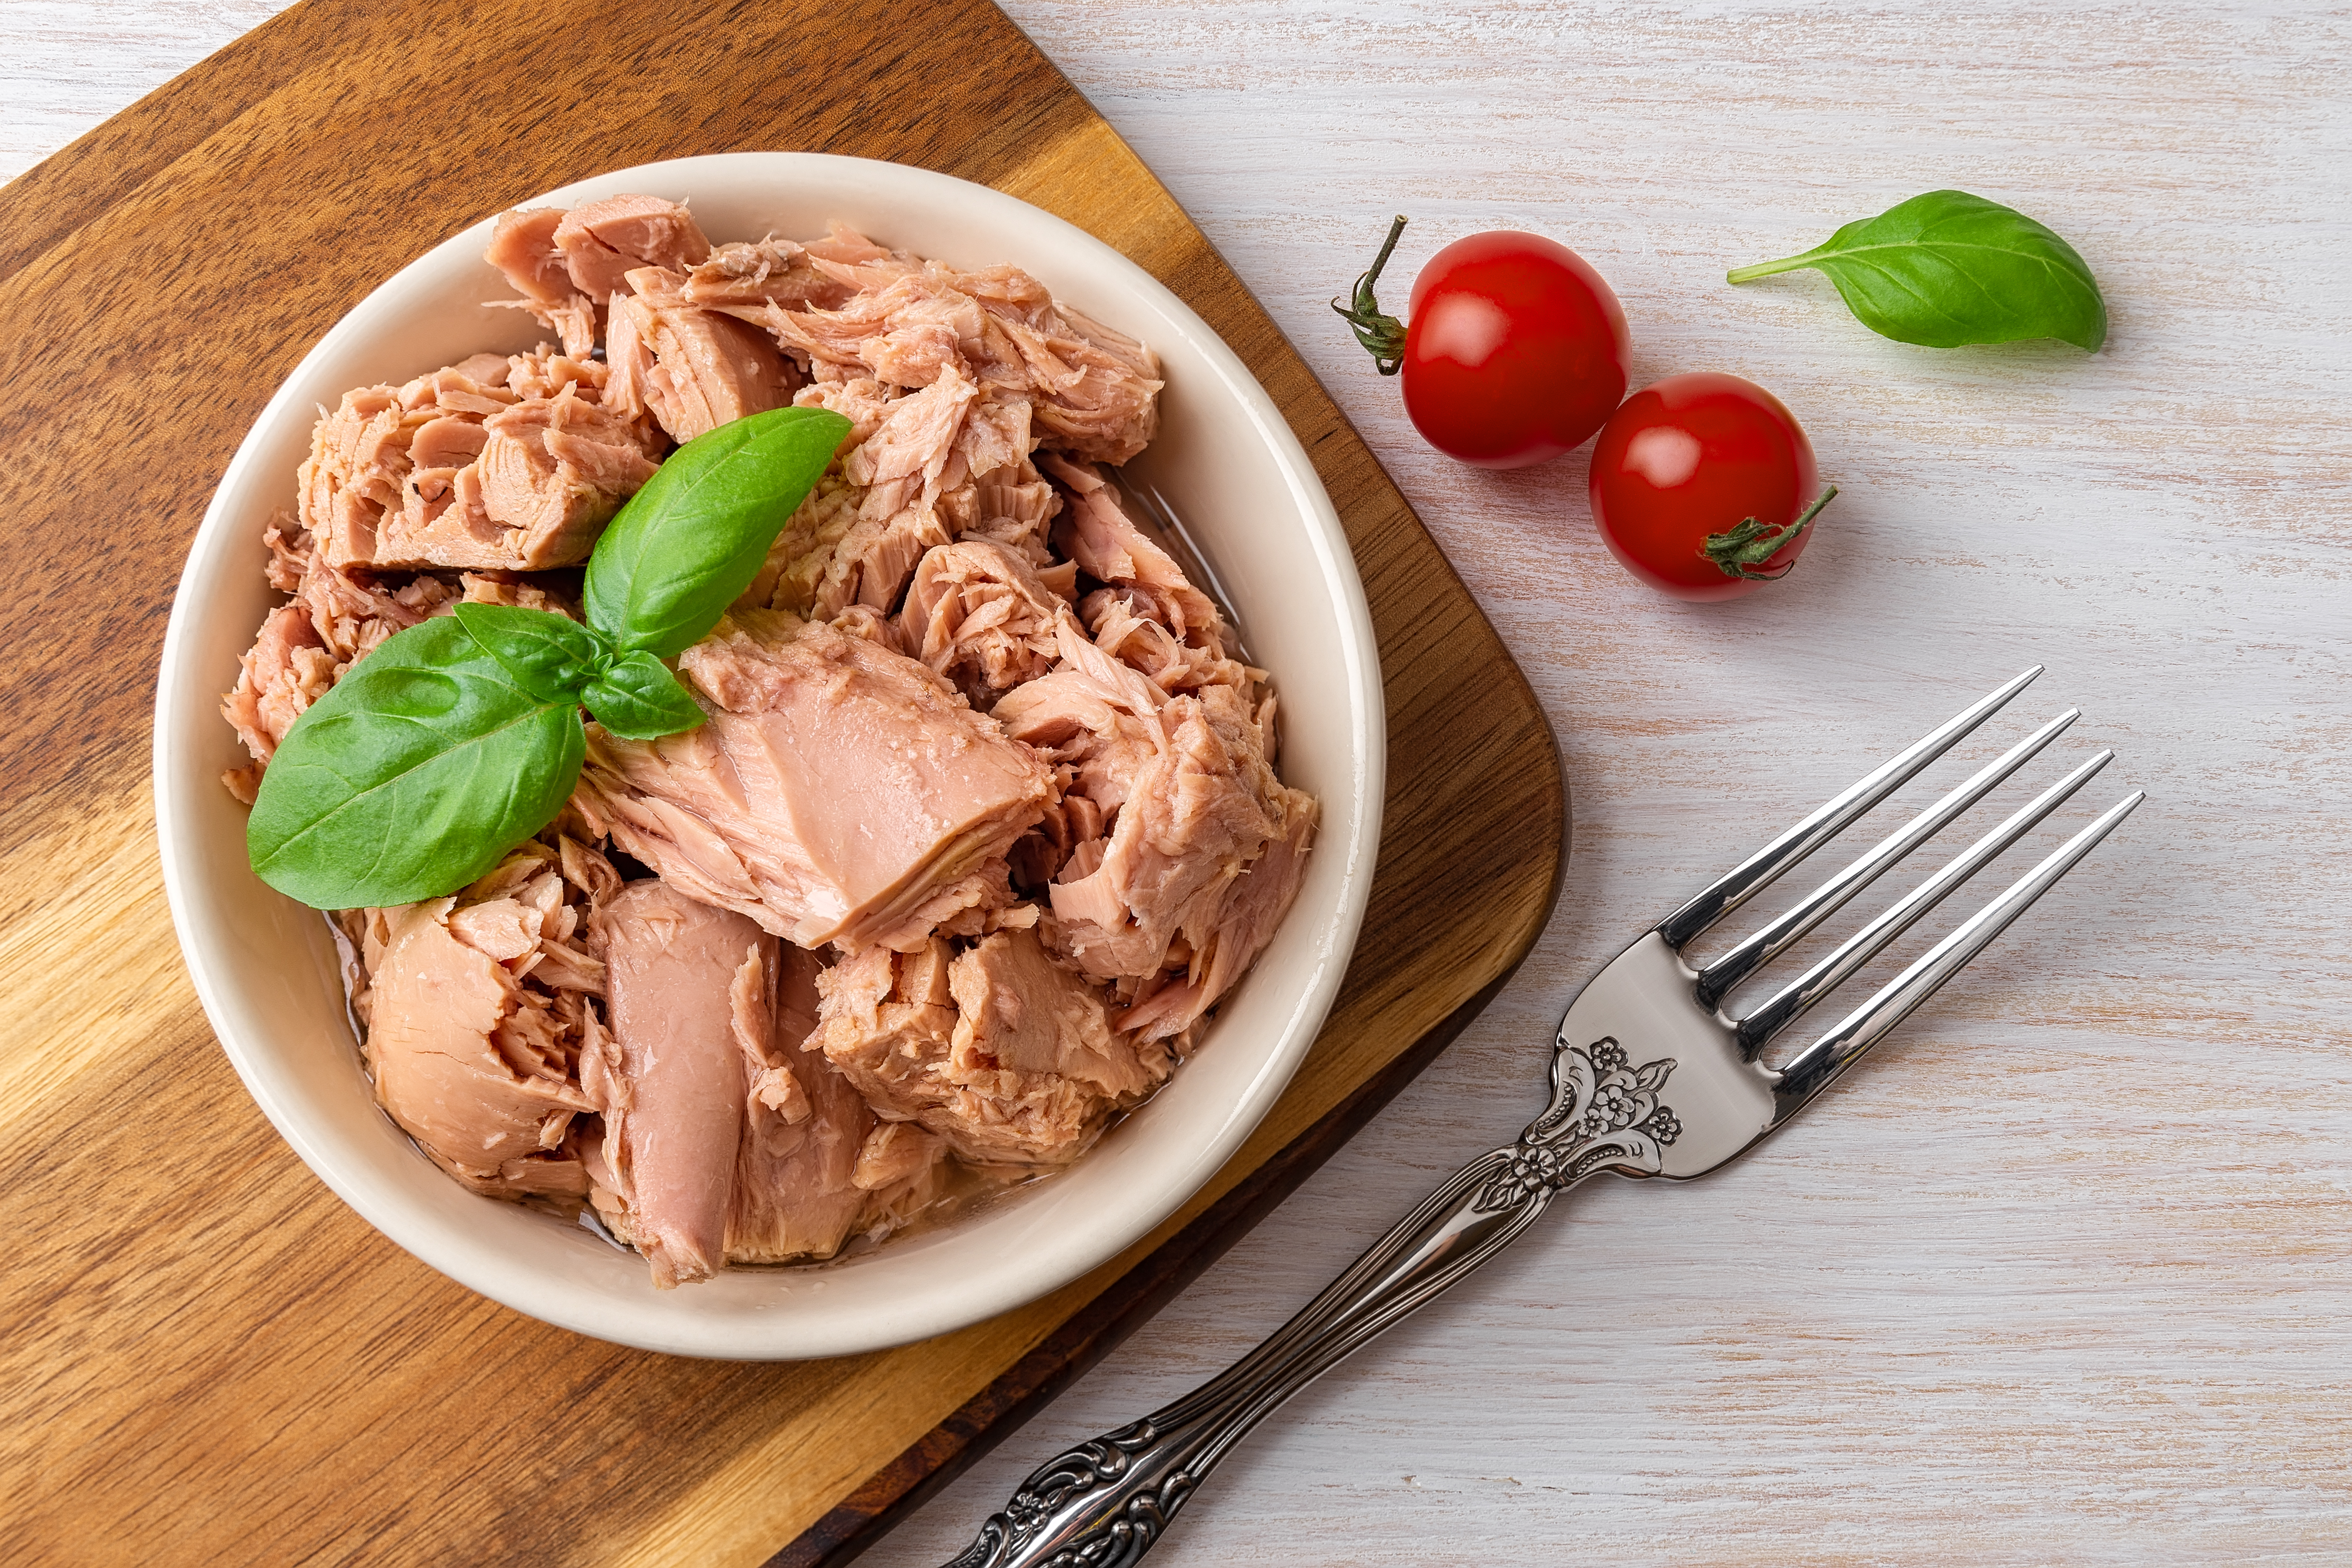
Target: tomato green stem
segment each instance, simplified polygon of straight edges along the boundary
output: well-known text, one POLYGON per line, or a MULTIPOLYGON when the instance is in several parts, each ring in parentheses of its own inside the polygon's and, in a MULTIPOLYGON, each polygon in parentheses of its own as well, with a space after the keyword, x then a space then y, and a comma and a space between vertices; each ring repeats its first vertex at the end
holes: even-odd
POLYGON ((1330 301, 1332 309, 1351 325, 1358 342, 1372 357, 1381 375, 1395 375, 1401 367, 1407 330, 1402 321, 1381 311, 1373 289, 1408 220, 1403 215, 1396 216, 1371 266, 1355 283, 1351 305, 1343 305, 1337 296, 1330 301))
POLYGON ((1726 532, 1708 534, 1698 554, 1715 563, 1726 575, 1752 581, 1776 581, 1789 574, 1795 563, 1788 563, 1773 573, 1754 570, 1797 539, 1838 491, 1832 484, 1790 525, 1769 526, 1751 516, 1726 532))

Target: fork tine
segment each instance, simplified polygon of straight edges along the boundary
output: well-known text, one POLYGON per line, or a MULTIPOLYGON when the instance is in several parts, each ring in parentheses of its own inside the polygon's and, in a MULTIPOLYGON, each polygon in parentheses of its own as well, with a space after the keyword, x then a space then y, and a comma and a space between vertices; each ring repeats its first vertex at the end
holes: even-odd
POLYGON ((1750 1059, 1790 1022, 1811 1008, 1936 905, 2011 847, 2113 760, 2114 752, 2102 750, 1945 865, 1918 888, 1874 918, 1830 954, 1737 1023, 1736 1033, 1742 1050, 1750 1059))
POLYGON ((1780 835, 1653 928, 1676 951, 1770 883, 1966 736, 2044 671, 2038 664, 1982 699, 1886 762, 1780 835))
POLYGON ((1790 910, 1698 971, 1695 991, 1701 1006, 1710 1009, 1750 973, 1785 951, 1878 877, 1957 818, 2035 755, 2080 717, 2080 709, 2070 709, 1983 768, 1826 881, 1790 910))
POLYGON ((1788 1065, 1776 1089, 1775 1126, 1786 1120, 1839 1076, 1984 949, 2001 931, 2088 854, 2147 797, 2137 791, 2099 817, 1927 952, 1788 1065))
POLYGON ((1155 485, 1129 475, 1115 466, 1108 472, 1127 502, 1129 516, 1175 561, 1189 582, 1207 594, 1226 623, 1230 646, 1246 661, 1249 657, 1246 637, 1232 596, 1177 511, 1155 485))

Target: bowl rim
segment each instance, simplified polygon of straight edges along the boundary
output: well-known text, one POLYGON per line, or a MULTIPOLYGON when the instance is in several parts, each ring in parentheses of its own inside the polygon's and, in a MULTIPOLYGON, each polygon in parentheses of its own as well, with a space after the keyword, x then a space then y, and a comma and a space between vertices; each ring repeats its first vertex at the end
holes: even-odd
POLYGON ((1022 225, 1041 225, 1052 242, 1121 276, 1121 283, 1176 328, 1240 408, 1289 486, 1291 506, 1334 597, 1349 714, 1346 782, 1352 831, 1342 843, 1318 836, 1318 854, 1345 857, 1337 907, 1314 952, 1312 968, 1270 1054, 1209 1138, 1163 1188, 1099 1214, 1015 1281, 1003 1269, 980 1286, 940 1292, 929 1310, 824 1326, 816 1302, 751 1320, 722 1318, 701 1329, 674 1310, 631 1320, 603 1300, 593 1313, 528 1265, 507 1264, 378 1188, 330 1121, 305 1109, 242 1033, 228 959, 191 917, 201 869, 180 727, 188 710, 181 671, 205 613, 197 589, 218 577, 253 522, 229 498, 248 486, 312 366, 399 329, 409 294, 456 266, 478 263, 495 214, 429 247, 377 285, 310 346, 262 407, 216 483, 176 588, 158 667, 152 758, 156 831, 164 887, 183 956, 215 1036, 256 1103, 310 1169, 378 1232, 438 1272, 523 1314, 602 1340, 676 1354, 788 1361, 874 1350, 945 1333, 1036 1300, 1125 1252, 1192 1199, 1264 1121, 1318 1035, 1339 990, 1368 904, 1381 826, 1386 760, 1385 710, 1376 641, 1360 577, 1337 510, 1286 418, 1237 353, 1172 290, 1125 254, 1054 214, 1003 192, 917 166, 822 153, 751 152, 709 154, 610 170, 510 205, 569 206, 621 189, 693 189, 700 176, 751 171, 782 190, 822 171, 915 190, 1022 225))

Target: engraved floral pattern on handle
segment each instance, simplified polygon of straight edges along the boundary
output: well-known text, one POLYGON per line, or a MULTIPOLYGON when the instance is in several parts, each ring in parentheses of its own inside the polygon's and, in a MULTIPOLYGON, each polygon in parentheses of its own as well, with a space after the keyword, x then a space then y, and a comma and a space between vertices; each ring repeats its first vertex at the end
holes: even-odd
MULTIPOLYGON (((1137 1457, 1150 1450, 1164 1436, 1150 1417, 1064 1452, 1032 1474, 1003 1510, 985 1521, 976 1541, 947 1568, 984 1568, 1011 1560, 1086 1493, 1125 1480, 1137 1457)), ((1158 1485, 1127 1500, 1112 1517, 1042 1562, 1039 1568, 1130 1568, 1156 1541, 1197 1483, 1189 1472, 1179 1468, 1160 1479, 1158 1485)))
POLYGON ((1552 1098, 1545 1111, 1525 1131, 1510 1152, 1510 1163, 1480 1191, 1474 1206, 1479 1213, 1515 1208, 1536 1194, 1562 1189, 1603 1166, 1654 1176, 1663 1166, 1662 1150, 1675 1142, 1682 1128, 1670 1108, 1659 1102, 1658 1092, 1676 1065, 1673 1058, 1661 1058, 1633 1068, 1619 1041, 1610 1036, 1583 1047, 1558 1041, 1552 1068, 1552 1098))

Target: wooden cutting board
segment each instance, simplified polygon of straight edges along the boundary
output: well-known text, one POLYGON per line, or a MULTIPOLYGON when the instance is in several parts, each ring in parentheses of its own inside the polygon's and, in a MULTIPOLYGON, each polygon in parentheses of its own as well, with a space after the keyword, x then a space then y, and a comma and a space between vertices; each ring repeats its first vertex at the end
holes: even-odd
POLYGON ((1131 151, 999 12, 921 0, 513 4, 310 0, 226 49, 0 191, 0 584, 5 584, 0 894, 0 1168, 13 1245, 0 1289, 0 1560, 9 1563, 837 1563, 1040 1404, 1199 1270, 1418 1070, 1501 984, 1548 917, 1565 851, 1566 803, 1553 741, 1523 678, 1405 502, 1255 301, 1131 151), (153 668, 180 564, 216 477, 266 398, 310 343, 381 279, 446 235, 537 191, 619 165, 739 148, 817 150, 901 160, 994 185, 1085 226, 1166 280, 1237 349, 1286 412, 1347 522, 1381 636, 1391 742, 1385 838, 1371 910, 1336 1012, 1296 1082, 1242 1153, 1181 1215, 1123 1258, 1044 1301, 943 1339, 854 1359, 782 1365, 699 1363, 619 1349, 541 1325, 464 1291, 391 1246, 328 1194, 258 1114, 215 1046, 180 962, 160 887, 147 791, 153 668))

